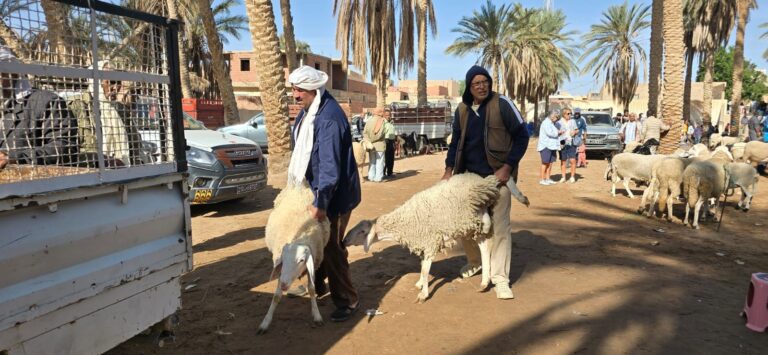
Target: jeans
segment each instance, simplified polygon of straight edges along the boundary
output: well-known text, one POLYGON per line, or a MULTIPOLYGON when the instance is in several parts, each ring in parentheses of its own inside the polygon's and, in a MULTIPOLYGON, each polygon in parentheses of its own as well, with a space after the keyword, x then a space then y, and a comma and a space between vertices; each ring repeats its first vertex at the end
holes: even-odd
POLYGON ((385 152, 372 151, 368 153, 369 155, 369 162, 368 177, 369 181, 377 182, 381 182, 383 177, 384 172, 385 162, 384 156, 385 152))

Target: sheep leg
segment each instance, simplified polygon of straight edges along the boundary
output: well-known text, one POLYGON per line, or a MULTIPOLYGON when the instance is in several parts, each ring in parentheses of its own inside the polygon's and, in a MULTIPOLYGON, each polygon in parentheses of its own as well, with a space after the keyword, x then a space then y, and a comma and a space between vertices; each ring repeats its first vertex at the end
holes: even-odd
POLYGON ((697 201, 695 205, 693 220, 692 227, 696 229, 699 229, 699 224, 698 226, 700 212, 701 208, 705 201, 706 200, 700 197, 697 201))
POLYGON ((618 178, 615 174, 611 176, 612 187, 611 190, 612 197, 615 197, 616 195, 616 185, 618 182, 618 178))
POLYGON ((310 298, 311 304, 311 309, 313 320, 315 326, 323 326, 323 320, 318 308, 317 301, 317 296, 314 283, 315 277, 314 263, 312 260, 311 265, 308 265, 307 272, 307 287, 310 298))
POLYGON ((421 291, 417 298, 417 303, 424 303, 427 299, 429 295, 429 288, 428 284, 429 270, 430 270, 432 261, 430 257, 421 261, 421 275, 420 273, 421 291))
POLYGON ((635 197, 631 190, 630 191, 629 185, 630 179, 628 178, 624 178, 623 183, 623 185, 628 194, 630 198, 634 199, 635 197))
POLYGON ((669 195, 667 196, 666 203, 667 206, 666 211, 666 215, 667 221, 672 222, 673 212, 673 208, 674 198, 679 196, 681 192, 680 184, 676 181, 671 181, 669 185, 669 195))
POLYGON ((689 221, 689 216, 690 208, 691 208, 689 203, 687 201, 685 204, 685 217, 683 221, 684 226, 685 225, 688 225, 689 221))
POLYGON ((651 182, 648 187, 644 190, 642 195, 640 205, 638 209, 638 214, 643 214, 641 213, 645 210, 646 202, 652 199, 651 197, 653 192, 653 186, 654 186, 653 182, 651 182))
POLYGON ((257 334, 262 334, 266 333, 271 322, 273 317, 273 315, 282 295, 282 291, 280 287, 280 282, 278 282, 267 314, 260 325, 257 331, 257 334))
POLYGON ((483 210, 480 216, 480 217, 482 221, 482 230, 483 234, 487 234, 490 232, 491 226, 491 219, 489 214, 487 210, 483 210))
POLYGON ((478 242, 478 246, 480 250, 481 255, 482 275, 480 289, 477 291, 481 292, 486 290, 490 283, 490 242, 491 238, 487 238, 483 240, 478 242))

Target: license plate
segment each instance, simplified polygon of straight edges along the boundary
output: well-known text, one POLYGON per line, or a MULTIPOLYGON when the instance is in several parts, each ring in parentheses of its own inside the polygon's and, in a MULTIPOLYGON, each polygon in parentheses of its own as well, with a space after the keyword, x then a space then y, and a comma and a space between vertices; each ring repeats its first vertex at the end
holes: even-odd
POLYGON ((242 194, 250 192, 255 191, 261 187, 262 183, 256 182, 257 183, 253 183, 237 186, 236 190, 236 194, 242 194))
POLYGON ((588 144, 602 144, 602 141, 598 139, 587 139, 586 142, 588 144))
POLYGON ((204 203, 210 200, 211 199, 213 194, 212 189, 199 189, 201 190, 196 190, 194 195, 193 202, 194 203, 204 203))

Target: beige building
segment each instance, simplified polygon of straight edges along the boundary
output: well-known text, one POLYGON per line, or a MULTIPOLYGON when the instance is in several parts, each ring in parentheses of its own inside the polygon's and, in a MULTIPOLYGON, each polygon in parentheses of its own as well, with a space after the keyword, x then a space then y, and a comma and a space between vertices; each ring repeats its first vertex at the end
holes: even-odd
MULTIPOLYGON (((453 80, 427 80, 427 97, 428 101, 440 101, 444 100, 455 101, 456 98, 461 96, 459 89, 460 82, 453 80)), ((400 80, 396 86, 392 86, 388 88, 386 101, 388 105, 394 102, 408 103, 415 106, 417 99, 417 80, 400 80)))
MULTIPOLYGON (((376 86, 366 81, 359 73, 351 70, 344 71, 339 60, 315 54, 299 55, 299 63, 313 67, 328 74, 329 78, 326 88, 340 103, 348 103, 351 114, 362 113, 364 108, 375 107, 376 101, 376 86)), ((240 115, 240 120, 244 121, 248 119, 254 114, 263 110, 258 78, 255 69, 257 62, 257 54, 253 51, 229 51, 224 53, 229 66, 231 79, 240 115)), ((286 88, 290 88, 287 82, 288 73, 285 69, 286 88)), ((282 58, 284 67, 286 64, 284 52, 282 58)), ((291 103, 292 99, 287 100, 291 103)))

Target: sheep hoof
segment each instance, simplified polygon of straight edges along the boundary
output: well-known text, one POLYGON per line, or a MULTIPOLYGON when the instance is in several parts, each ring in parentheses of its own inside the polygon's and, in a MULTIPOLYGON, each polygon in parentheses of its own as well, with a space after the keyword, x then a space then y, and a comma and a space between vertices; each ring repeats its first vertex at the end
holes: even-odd
POLYGON ((414 286, 416 287, 414 288, 420 289, 422 288, 422 284, 421 280, 420 280, 416 282, 414 286))
POLYGON ((312 327, 314 328, 316 327, 320 327, 324 325, 324 323, 322 319, 318 320, 314 320, 313 323, 312 327))
POLYGON ((749 210, 749 208, 742 208, 743 213, 744 212, 748 212, 749 210))
POLYGON ((415 303, 422 304, 426 302, 427 297, 425 296, 419 295, 416 300, 415 303))
POLYGON ((481 283, 480 287, 477 290, 477 292, 484 292, 488 289, 489 283, 481 283))
POLYGON ((260 327, 257 330, 257 334, 260 335, 267 333, 267 330, 269 329, 260 327))

